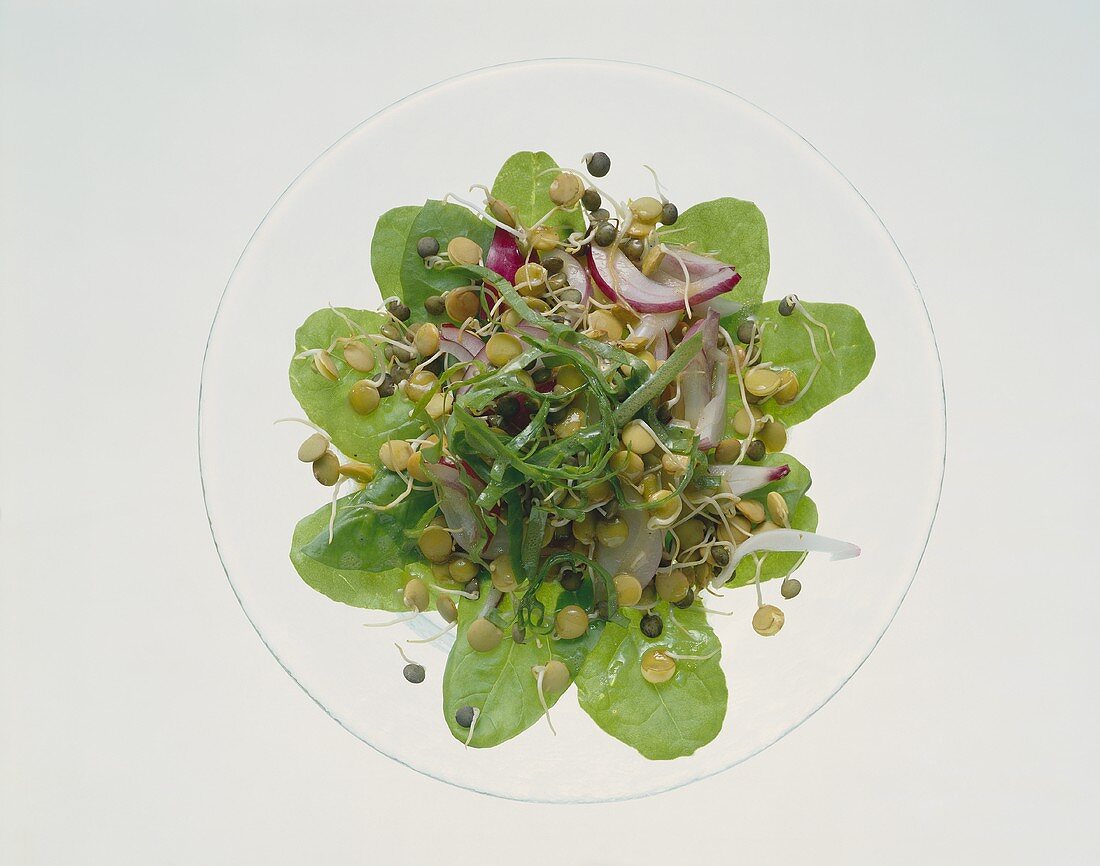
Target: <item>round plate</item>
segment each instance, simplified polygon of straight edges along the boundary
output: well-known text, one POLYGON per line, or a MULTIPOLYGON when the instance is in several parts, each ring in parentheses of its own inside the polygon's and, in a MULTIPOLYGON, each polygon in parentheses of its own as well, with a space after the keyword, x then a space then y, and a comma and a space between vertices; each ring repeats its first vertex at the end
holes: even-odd
POLYGON ((246 614, 269 649, 298 684, 332 717, 366 744, 420 772, 456 785, 504 797, 540 801, 577 802, 631 798, 666 790, 727 769, 773 743, 813 714, 852 676, 883 635, 914 577, 936 512, 945 456, 945 413, 939 360, 925 306, 906 263, 880 220, 851 184, 804 139, 763 110, 715 86, 655 68, 590 60, 546 60, 482 69, 417 92, 363 122, 322 154, 281 195, 250 240, 229 282, 212 326, 203 371, 199 418, 202 479, 209 518, 222 563, 246 614), (723 732, 691 757, 650 762, 600 730, 579 708, 572 690, 553 709, 556 737, 543 722, 494 750, 465 749, 452 738, 442 717, 441 684, 447 641, 407 649, 429 672, 419 687, 405 682, 394 643, 413 636, 406 624, 383 630, 361 627, 392 615, 343 606, 311 590, 298 578, 287 557, 295 522, 328 499, 294 455, 306 429, 272 422, 301 413, 289 391, 287 372, 296 327, 313 311, 328 304, 373 309, 380 300, 370 269, 370 243, 376 218, 390 208, 489 184, 508 155, 526 149, 549 151, 564 166, 577 166, 584 152, 600 149, 612 155, 613 171, 600 185, 624 197, 652 194, 651 165, 681 211, 695 202, 728 195, 757 202, 768 222, 772 245, 768 299, 796 292, 805 300, 846 302, 860 309, 877 344, 877 361, 861 387, 792 430, 787 450, 811 468, 822 533, 857 542, 864 552, 856 561, 832 562, 811 556, 799 572, 804 591, 793 602, 780 600, 778 582, 763 584, 765 600, 779 601, 786 614, 786 626, 776 638, 759 638, 749 625, 756 595, 750 586, 708 603, 736 615, 711 618, 721 641, 730 698, 723 732))

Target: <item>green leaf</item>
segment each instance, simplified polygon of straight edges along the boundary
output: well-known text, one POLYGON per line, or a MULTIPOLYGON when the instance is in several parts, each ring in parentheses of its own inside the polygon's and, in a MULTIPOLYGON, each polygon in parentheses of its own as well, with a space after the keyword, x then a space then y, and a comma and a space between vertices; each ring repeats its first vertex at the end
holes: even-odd
POLYGON ((432 582, 431 569, 421 561, 411 561, 403 567, 380 572, 346 568, 338 568, 327 565, 305 554, 303 549, 327 529, 331 506, 326 505, 298 522, 293 535, 290 558, 296 570, 306 584, 335 601, 362 608, 400 612, 405 610, 401 591, 411 578, 418 577, 428 583, 432 582))
POLYGON ((735 267, 742 278, 726 297, 746 305, 754 305, 762 300, 770 268, 770 258, 767 226, 764 216, 754 203, 727 197, 697 204, 684 211, 667 233, 667 242, 674 244, 692 244, 695 251, 702 253, 713 253, 722 261, 735 267))
MULTIPOLYGON (((795 371, 804 395, 791 404, 781 405, 770 399, 760 408, 789 427, 805 420, 840 397, 850 392, 868 375, 875 358, 875 345, 859 311, 845 304, 803 303, 812 316, 828 328, 834 351, 830 352, 823 330, 809 322, 798 311, 789 317, 779 316, 777 302, 768 302, 760 306, 758 318, 764 328, 762 340, 762 360, 795 371), (817 364, 811 347, 810 336, 804 325, 810 327, 822 364, 808 391, 806 387, 817 364)), ((730 419, 741 404, 739 389, 730 387, 730 419)))
POLYGON ((402 206, 387 211, 377 221, 371 245, 371 267, 382 298, 395 295, 402 296, 402 289, 400 275, 403 259, 411 227, 420 211, 420 206, 402 206))
MULTIPOLYGON (((522 225, 531 226, 543 217, 554 205, 549 196, 549 188, 556 174, 550 170, 559 167, 554 159, 545 152, 521 151, 509 157, 498 174, 492 188, 492 195, 512 207, 522 225)), ((584 230, 584 224, 580 210, 570 212, 556 212, 545 224, 566 228, 569 232, 584 230)))
POLYGON ((657 643, 646 639, 639 629, 641 612, 629 609, 623 611, 630 623, 627 629, 613 623, 607 624, 596 647, 590 652, 576 681, 581 706, 602 729, 651 759, 664 760, 689 755, 718 736, 726 713, 728 696, 724 674, 719 663, 720 653, 705 661, 678 661, 676 674, 667 683, 651 684, 642 677, 640 662, 643 653, 652 646, 663 646, 679 654, 704 656, 721 648, 701 609, 671 610, 662 605, 661 614, 665 621, 665 630, 657 643))
POLYGON ((340 499, 330 543, 327 522, 317 536, 301 548, 304 555, 333 568, 372 572, 381 572, 402 567, 421 558, 417 547, 418 527, 423 517, 436 502, 432 491, 415 491, 396 506, 386 511, 376 511, 363 507, 365 503, 387 505, 406 491, 406 483, 394 472, 384 471, 362 490, 340 499))
POLYGON ((811 477, 808 469, 791 455, 781 452, 768 454, 756 465, 773 466, 787 465, 790 471, 785 477, 746 494, 743 498, 752 499, 764 504, 769 492, 778 491, 784 498, 790 513, 793 514, 799 502, 811 485, 811 477))
MULTIPOLYGON (((368 416, 359 415, 349 406, 347 398, 352 387, 358 380, 375 374, 361 373, 347 366, 338 349, 332 352, 341 378, 334 382, 317 373, 311 358, 292 360, 289 371, 291 390, 309 419, 326 431, 337 448, 349 458, 378 466, 378 448, 391 438, 411 438, 419 434, 424 426, 408 417, 413 405, 400 392, 381 401, 377 409, 368 416)), ((312 314, 296 332, 294 355, 307 349, 328 348, 336 337, 351 336, 351 328, 333 309, 322 309, 312 314)), ((374 312, 339 308, 339 312, 355 322, 363 333, 377 333, 384 319, 374 312)))
MULTIPOLYGON (((469 284, 467 277, 457 270, 428 268, 416 250, 418 239, 427 236, 434 237, 439 242, 441 250, 445 250, 449 241, 458 236, 469 237, 486 253, 489 248, 493 233, 493 227, 462 206, 429 199, 419 211, 408 230, 400 271, 403 301, 411 310, 411 321, 423 321, 433 317, 428 316, 423 306, 425 299, 461 285, 469 284)), ((433 318, 438 321, 444 318, 440 316, 433 318)))
MULTIPOLYGON (((489 580, 482 580, 482 600, 460 599, 459 606, 458 633, 445 670, 443 682, 443 708, 445 719, 456 739, 464 743, 470 732, 455 722, 455 713, 460 707, 468 705, 481 710, 469 745, 479 748, 492 747, 516 736, 537 722, 545 714, 538 696, 536 676, 532 673, 533 666, 545 664, 551 657, 559 658, 572 672, 578 669, 581 661, 577 647, 571 647, 563 654, 558 652, 558 643, 544 635, 539 637, 540 647, 533 634, 529 634, 525 643, 517 644, 508 633, 492 652, 480 653, 469 648, 466 636, 470 624, 477 618, 486 595, 492 588, 489 580)), ((552 611, 559 586, 543 585, 538 594, 548 611, 552 611)), ((560 696, 546 695, 547 706, 553 706, 560 696)))
MULTIPOLYGON (((769 552, 760 555, 764 558, 760 574, 761 582, 785 577, 799 567, 805 558, 805 554, 796 552, 769 552)), ((807 496, 802 496, 791 514, 790 520, 792 528, 799 529, 811 532, 816 531, 818 523, 818 513, 815 503, 807 496)), ((727 587, 737 587, 751 584, 755 581, 756 564, 752 555, 738 564, 733 577, 727 587)))

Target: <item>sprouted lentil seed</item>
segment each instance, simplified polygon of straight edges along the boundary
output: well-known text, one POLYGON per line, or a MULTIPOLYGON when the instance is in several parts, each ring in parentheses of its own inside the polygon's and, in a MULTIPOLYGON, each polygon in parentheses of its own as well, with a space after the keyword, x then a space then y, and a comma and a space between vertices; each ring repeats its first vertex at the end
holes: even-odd
MULTIPOLYGON (((434 506, 422 531, 405 530, 431 568, 432 596, 425 581, 413 577, 401 590, 408 618, 433 607, 449 629, 460 622, 456 596, 478 599, 486 568, 492 591, 464 634, 471 650, 488 654, 507 639, 547 654, 532 669, 544 708, 570 685, 569 670, 554 655, 554 641, 583 637, 593 621, 613 619, 615 607, 641 610, 640 631, 647 640, 679 634, 676 610, 699 606, 705 589, 730 579, 739 546, 791 525, 791 504, 774 490, 762 502, 745 495, 746 473, 762 471, 758 463, 788 444, 782 410, 813 387, 825 350, 834 351, 830 330, 791 294, 779 302, 779 312, 807 330, 817 366, 803 385, 793 370, 762 360, 779 321, 743 318, 730 338, 721 332, 701 356, 707 371, 719 355, 730 371, 729 391, 742 405, 721 420, 707 446, 689 405, 704 406, 707 396, 688 391, 686 342, 708 319, 706 304, 696 304, 685 289, 679 321, 659 329, 630 303, 632 272, 667 285, 694 264, 680 252, 706 256, 677 225, 680 214, 657 181, 658 194, 617 201, 570 169, 555 169, 548 193, 553 208, 530 221, 511 204, 486 193, 485 208, 468 207, 497 226, 491 251, 469 237, 420 237, 415 247, 425 269, 459 272, 467 282, 426 297, 415 312, 400 298, 386 299, 384 324, 371 334, 336 310, 347 326, 326 345, 307 347, 297 356, 334 387, 353 370, 346 403, 370 432, 371 415, 398 391, 421 407, 419 432, 396 426, 375 454, 341 456, 323 431, 302 442, 297 453, 321 483, 332 487, 332 517, 340 507, 340 478, 364 485, 389 472, 406 485, 390 505, 363 504, 385 511, 428 489, 440 498, 440 480, 431 465, 442 461, 454 468, 478 536, 470 547, 468 524, 450 526, 434 506), (512 285, 477 267, 499 250, 501 239, 514 238, 519 263, 512 285), (574 603, 527 620, 535 589, 555 580, 574 603), (626 283, 606 292, 585 273, 598 274, 597 251, 609 261, 623 257, 626 283), (634 574, 640 527, 661 545, 655 573, 634 574), (485 545, 496 532, 523 551, 487 554, 485 545), (565 210, 584 221, 585 229, 571 233, 555 215, 565 210), (524 526, 510 525, 518 501, 524 526), (608 574, 597 570, 605 560, 617 564, 608 574), (728 421, 737 437, 721 438, 728 421), (552 568, 541 567, 551 556, 562 557, 552 568), (658 609, 674 620, 668 630, 658 609), (540 533, 528 538, 527 522, 540 533)), ((652 684, 674 689, 677 660, 711 657, 681 655, 666 647, 650 647, 639 659, 643 676, 652 684)), ((758 603, 751 624, 760 635, 776 635, 785 619, 757 585, 758 603)), ((597 151, 582 159, 589 175, 600 179, 611 169, 608 155, 597 151)), ((466 704, 455 708, 455 722, 472 733, 481 709, 466 704)), ((802 584, 788 574, 778 590, 784 600, 798 596, 802 584)), ((406 658, 405 676, 411 683, 424 681, 424 667, 406 658)), ((768 556, 766 545, 748 561, 759 564, 768 556)))

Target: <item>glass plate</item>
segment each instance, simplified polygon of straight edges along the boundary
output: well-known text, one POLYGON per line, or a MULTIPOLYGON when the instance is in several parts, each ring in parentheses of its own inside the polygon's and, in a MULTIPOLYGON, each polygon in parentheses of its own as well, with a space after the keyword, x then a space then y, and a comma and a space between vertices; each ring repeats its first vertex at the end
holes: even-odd
MULTIPOLYGON (((934 334, 913 277, 884 225, 845 177, 800 136, 761 109, 720 88, 660 69, 594 60, 542 60, 478 70, 417 92, 369 118, 325 151, 282 194, 253 235, 229 281, 212 327, 203 370, 199 417, 201 472, 210 524, 224 568, 247 616, 282 667, 332 718, 373 748, 424 774, 470 789, 521 800, 576 802, 632 798, 667 790, 727 769, 772 744, 819 709, 859 668, 890 624, 916 572, 936 513, 945 456, 945 406, 934 334), (463 749, 443 721, 440 688, 447 646, 442 641, 409 649, 429 670, 424 685, 406 683, 394 642, 413 636, 409 626, 366 630, 361 624, 390 616, 338 604, 310 589, 297 577, 287 557, 293 525, 328 499, 294 455, 305 428, 272 424, 279 417, 301 414, 288 388, 287 369, 296 327, 313 311, 328 304, 372 308, 380 302, 370 269, 370 242, 376 218, 391 207, 467 191, 471 183, 491 183, 504 158, 521 149, 545 149, 568 167, 596 148, 610 153, 614 169, 601 184, 622 196, 652 194, 653 181, 642 165, 653 165, 681 210, 700 200, 729 195, 756 201, 769 223, 772 263, 767 298, 796 292, 807 300, 845 302, 860 308, 877 343, 877 362, 861 387, 792 430, 788 450, 811 468, 821 532, 861 544, 861 558, 835 563, 811 556, 799 572, 804 591, 793 602, 780 600, 778 581, 764 584, 765 600, 780 602, 788 621, 778 637, 760 639, 749 626, 756 595, 750 586, 710 602, 737 615, 713 618, 731 694, 723 733, 690 757, 655 763, 604 733, 578 708, 573 690, 553 709, 556 738, 543 722, 494 750, 463 749), (590 98, 594 86, 608 98, 590 98)), ((423 616, 411 629, 433 630, 423 616)))

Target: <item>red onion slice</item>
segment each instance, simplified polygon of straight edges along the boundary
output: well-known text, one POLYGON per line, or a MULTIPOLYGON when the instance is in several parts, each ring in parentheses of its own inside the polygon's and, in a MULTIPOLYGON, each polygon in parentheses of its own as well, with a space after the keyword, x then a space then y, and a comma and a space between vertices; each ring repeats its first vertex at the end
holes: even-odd
MULTIPOLYGON (((480 525, 470 500, 467 488, 461 479, 462 470, 448 463, 424 463, 424 470, 438 485, 438 502, 442 513, 457 545, 466 551, 472 549, 480 531, 480 525)), ((476 478, 471 478, 470 483, 476 489, 480 483, 476 478)))
POLYGON ((678 247, 671 250, 660 263, 658 270, 678 279, 683 280, 685 266, 693 281, 702 278, 712 276, 724 268, 731 267, 713 257, 700 254, 687 249, 678 247))
POLYGON ((440 326, 440 339, 461 345, 470 358, 464 360, 470 360, 484 350, 485 344, 477 335, 465 330, 460 329, 452 324, 444 324, 440 326))
POLYGON ((628 529, 628 534, 624 543, 615 548, 608 548, 601 544, 598 549, 596 561, 612 575, 625 572, 634 575, 644 588, 653 578, 660 563, 664 539, 668 527, 648 528, 649 513, 643 509, 623 509, 621 513, 628 529))
POLYGON ((752 466, 741 464, 711 464, 708 470, 709 474, 722 477, 726 482, 731 493, 737 496, 741 496, 775 481, 780 480, 788 474, 790 470, 789 466, 785 464, 778 466, 752 466))
MULTIPOLYGON (((589 254, 589 269, 598 287, 610 299, 628 306, 637 312, 669 313, 684 309, 684 282, 661 273, 657 279, 645 276, 623 253, 592 245, 589 254)), ((730 291, 741 278, 732 268, 724 267, 718 272, 698 280, 692 280, 688 300, 693 308, 730 291)))
POLYGON ((514 283, 517 270, 524 264, 524 259, 519 250, 514 236, 506 230, 498 227, 495 231, 490 247, 485 259, 485 266, 498 274, 509 282, 514 283))

